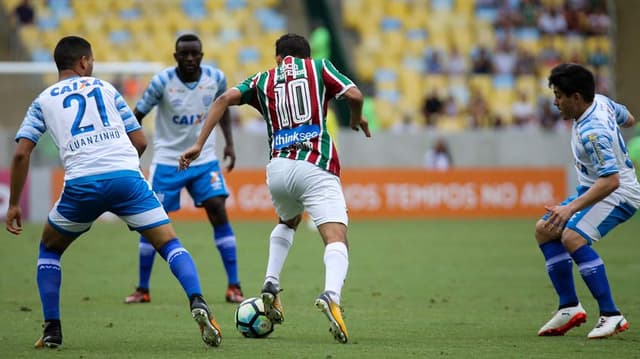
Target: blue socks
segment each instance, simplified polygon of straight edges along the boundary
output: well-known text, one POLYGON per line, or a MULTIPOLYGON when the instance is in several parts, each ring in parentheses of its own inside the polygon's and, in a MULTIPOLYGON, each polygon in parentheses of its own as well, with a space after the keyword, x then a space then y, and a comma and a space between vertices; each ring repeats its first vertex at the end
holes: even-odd
POLYGON ((60 289, 62 276, 60 260, 61 255, 53 251, 46 248, 42 242, 40 242, 39 251, 39 255, 37 265, 37 283, 40 295, 44 319, 45 321, 60 320, 60 289))
POLYGON ((619 313, 617 308, 614 303, 608 281, 603 261, 590 245, 583 245, 570 256, 560 241, 550 241, 539 246, 545 258, 547 270, 552 283, 559 297, 559 308, 577 304, 578 300, 575 290, 572 268, 573 260, 578 266, 582 277, 593 296, 598 302, 601 314, 614 314, 619 313))
POLYGON ((601 315, 610 315, 619 313, 617 308, 614 303, 608 281, 603 261, 595 251, 589 245, 584 245, 574 252, 572 256, 579 268, 582 277, 594 297, 598 302, 601 315))
POLYGON ((577 305, 579 301, 576 293, 573 276, 573 260, 560 241, 549 241, 539 246, 544 256, 546 264, 547 271, 553 285, 559 297, 559 308, 570 306, 577 305))
MULTIPOLYGON (((228 284, 239 284, 237 261, 236 241, 232 226, 228 223, 214 226, 214 242, 220 254, 228 279, 228 284)), ((140 235, 139 250, 139 277, 138 288, 149 289, 150 285, 150 278, 153 266, 156 251, 146 238, 140 235)))
POLYGON ((183 248, 181 244, 177 238, 174 238, 162 246, 158 251, 162 258, 166 260, 169 265, 172 272, 178 280, 186 293, 188 298, 190 298, 194 295, 201 295, 202 293, 198 274, 194 263, 191 256, 187 250, 183 248))
POLYGON ((239 284, 236 248, 236 241, 234 233, 230 224, 226 223, 214 226, 214 241, 222 259, 228 278, 228 284, 239 284))
POLYGON ((138 288, 149 289, 149 284, 155 256, 156 252, 154 248, 148 240, 142 236, 140 236, 139 247, 139 277, 138 288))

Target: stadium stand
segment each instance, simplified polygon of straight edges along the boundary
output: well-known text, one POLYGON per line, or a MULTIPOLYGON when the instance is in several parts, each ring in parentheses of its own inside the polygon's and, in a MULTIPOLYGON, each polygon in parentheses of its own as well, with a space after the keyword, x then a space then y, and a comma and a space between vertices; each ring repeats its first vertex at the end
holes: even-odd
MULTIPOLYGON (((535 125, 556 128, 546 119, 539 119, 545 113, 542 106, 551 96, 546 80, 550 68, 562 61, 577 61, 591 65, 601 81, 608 81, 608 59, 612 52, 610 39, 607 35, 609 22, 604 1, 516 0, 351 0, 342 2, 343 25, 354 32, 359 40, 355 50, 356 70, 360 80, 374 82, 376 108, 382 113, 381 126, 388 127, 401 118, 400 114, 411 113, 416 122, 423 125, 424 121, 419 110, 427 94, 436 89, 443 98, 451 94, 460 110, 458 115, 443 115, 435 126, 445 131, 454 131, 466 128, 514 126, 511 111, 518 91, 524 91, 529 102, 540 110, 535 125), (490 118, 473 124, 471 93, 481 94, 488 104, 490 118), (447 67, 450 61, 453 47, 472 65, 460 76, 452 76, 447 67), (486 49, 486 61, 482 61, 480 48, 486 49), (434 52, 438 54, 440 64, 434 62, 434 52)), ((603 85, 599 87, 606 92, 608 85, 603 85)))
MULTIPOLYGON (((229 85, 243 80, 248 74, 273 66, 273 43, 287 28, 286 18, 276 10, 279 0, 106 0, 95 1, 75 0, 33 1, 37 16, 36 26, 19 28, 19 38, 28 51, 31 61, 52 61, 51 51, 61 36, 75 34, 87 37, 94 45, 94 55, 98 61, 146 61, 163 63, 169 66, 173 64, 172 50, 175 39, 179 33, 194 31, 202 38, 206 62, 216 65, 226 72, 229 85)), ((10 13, 20 0, 0 0, 6 12, 10 13)))
MULTIPOLYGON (((490 127, 521 126, 513 122, 512 107, 518 93, 524 92, 529 103, 537 109, 535 125, 553 128, 559 117, 557 111, 544 111, 551 95, 546 82, 547 70, 562 61, 579 61, 589 65, 596 72, 600 91, 606 93, 610 87, 611 42, 608 35, 610 23, 604 0, 343 0, 339 11, 345 34, 355 34, 356 46, 350 50, 358 80, 372 89, 380 127, 385 129, 408 114, 420 127, 425 125, 421 110, 427 94, 435 89, 442 99, 452 96, 455 109, 441 115, 435 126, 444 131, 490 127), (480 94, 489 111, 485 119, 477 123, 472 116, 474 93, 480 94)), ((226 71, 229 83, 235 83, 247 75, 273 65, 272 47, 276 38, 287 30, 287 18, 278 11, 280 0, 49 0, 33 2, 37 15, 36 26, 20 27, 18 36, 27 49, 32 61, 51 61, 51 50, 62 35, 81 34, 96 44, 94 51, 98 61, 153 61, 169 65, 173 63, 171 48, 177 34, 193 30, 201 36, 207 60, 226 71)), ((21 0, 0 0, 8 14, 21 0)))

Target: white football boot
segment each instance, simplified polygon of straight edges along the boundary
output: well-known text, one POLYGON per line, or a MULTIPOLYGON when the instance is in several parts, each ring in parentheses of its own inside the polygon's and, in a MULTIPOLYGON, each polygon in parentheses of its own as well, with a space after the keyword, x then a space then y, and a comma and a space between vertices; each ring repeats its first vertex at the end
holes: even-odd
POLYGON ((629 324, 625 318, 621 315, 617 315, 613 316, 600 316, 599 320, 594 329, 589 332, 588 337, 590 339, 599 339, 608 337, 624 331, 629 328, 629 324))
POLYGON ((577 306, 564 308, 556 311, 552 318, 538 331, 538 336, 561 336, 571 329, 577 327, 586 322, 587 314, 579 302, 577 306))

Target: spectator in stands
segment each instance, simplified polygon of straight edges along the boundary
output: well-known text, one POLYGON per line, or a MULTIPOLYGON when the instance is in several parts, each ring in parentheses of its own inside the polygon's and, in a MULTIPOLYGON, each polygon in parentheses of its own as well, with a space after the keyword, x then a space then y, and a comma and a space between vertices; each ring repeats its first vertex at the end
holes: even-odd
POLYGON ((468 123, 469 121, 468 127, 472 129, 477 129, 483 127, 488 127, 493 122, 490 117, 490 113, 488 104, 482 93, 474 88, 471 95, 471 98, 468 105, 467 112, 469 116, 468 123))
POLYGON ((514 72, 517 58, 516 53, 513 48, 510 44, 508 39, 503 39, 498 42, 496 51, 492 58, 492 64, 493 74, 500 75, 509 74, 513 74, 514 72))
POLYGON ((452 75, 461 75, 467 73, 467 62, 464 56, 460 52, 457 46, 453 45, 452 44, 450 52, 449 57, 446 64, 446 70, 447 74, 452 75))
POLYGON ((10 54, 12 59, 21 60, 24 54, 20 53, 22 49, 20 45, 19 33, 19 29, 24 26, 32 26, 35 22, 35 10, 29 0, 22 0, 13 10, 10 16, 10 24, 11 28, 8 37, 8 45, 6 49, 10 54))
POLYGON ((437 121, 437 117, 443 112, 443 103, 438 94, 437 90, 433 89, 426 97, 423 105, 422 112, 425 120, 425 124, 427 127, 431 127, 435 125, 437 121))
POLYGON ((511 110, 513 125, 518 128, 530 128, 536 125, 535 122, 535 109, 532 103, 528 99, 527 94, 523 91, 518 91, 517 98, 512 105, 511 110))
POLYGON ((454 116, 458 115, 459 111, 457 102, 452 94, 448 94, 446 98, 445 99, 443 106, 443 111, 444 115, 449 116, 454 116))
POLYGON ((542 9, 541 15, 538 20, 538 28, 542 34, 550 35, 563 34, 567 31, 567 23, 563 13, 559 8, 552 6, 547 6, 542 9))
POLYGON ((515 76, 527 75, 535 75, 536 71, 536 59, 530 51, 525 48, 519 48, 516 54, 516 61, 514 71, 515 76))
POLYGON ((472 55, 472 72, 475 74, 490 74, 493 72, 492 67, 492 62, 491 57, 488 51, 485 46, 480 46, 475 54, 472 55))
POLYGON ((517 26, 521 21, 521 15, 518 11, 518 8, 513 8, 510 1, 503 1, 500 5, 497 12, 497 18, 495 24, 496 27, 502 29, 510 29, 517 26))
POLYGON ((431 50, 427 52, 425 60, 425 69, 428 74, 440 74, 444 72, 442 60, 442 56, 439 50, 431 50))
POLYGON ((447 144, 444 138, 440 137, 441 138, 437 138, 432 148, 431 148, 425 153, 424 160, 425 167, 429 169, 442 171, 450 169, 453 165, 453 161, 447 144))
POLYGON ((29 0, 22 0, 15 8, 13 12, 15 26, 18 27, 25 25, 33 25, 35 22, 35 9, 31 4, 29 0))
POLYGON ((505 126, 505 122, 502 114, 498 113, 496 113, 490 119, 490 121, 489 125, 495 130, 503 129, 505 126))
POLYGON ((521 27, 535 28, 537 25, 538 16, 538 12, 540 8, 536 0, 521 0, 519 6, 520 20, 518 24, 521 27))
POLYGON ((606 35, 608 34, 611 21, 609 16, 606 10, 606 4, 600 4, 588 15, 589 31, 589 35, 606 35))
POLYGON ((581 35, 587 31, 588 27, 588 20, 587 15, 582 6, 573 6, 568 2, 565 7, 564 14, 567 25, 567 35, 581 35))

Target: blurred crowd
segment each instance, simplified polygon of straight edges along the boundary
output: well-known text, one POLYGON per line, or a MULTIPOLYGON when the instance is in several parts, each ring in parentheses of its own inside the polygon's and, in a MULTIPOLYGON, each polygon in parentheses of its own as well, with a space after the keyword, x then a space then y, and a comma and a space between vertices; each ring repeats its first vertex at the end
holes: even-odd
MULTIPOLYGON (((467 58, 453 45, 447 52, 440 49, 427 49, 424 59, 424 72, 426 76, 445 75, 450 77, 483 75, 490 76, 494 85, 499 81, 514 92, 510 107, 509 121, 505 121, 503 113, 491 112, 488 95, 479 88, 463 89, 468 92, 461 96, 453 91, 431 91, 425 96, 421 110, 424 127, 436 126, 439 117, 465 114, 467 121, 466 128, 502 128, 506 126, 521 128, 539 127, 550 130, 566 128, 553 104, 552 92, 533 94, 518 90, 515 85, 520 77, 536 77, 539 88, 543 88, 549 69, 562 62, 574 62, 588 65, 596 74, 597 92, 609 95, 611 86, 609 69, 610 49, 607 45, 611 22, 604 0, 569 0, 561 2, 534 0, 476 0, 476 12, 490 10, 496 13, 493 23, 496 36, 493 46, 475 46, 467 58), (523 46, 525 42, 534 45, 523 46)), ((400 119, 397 126, 392 126, 393 130, 406 129, 406 119, 400 119)))

